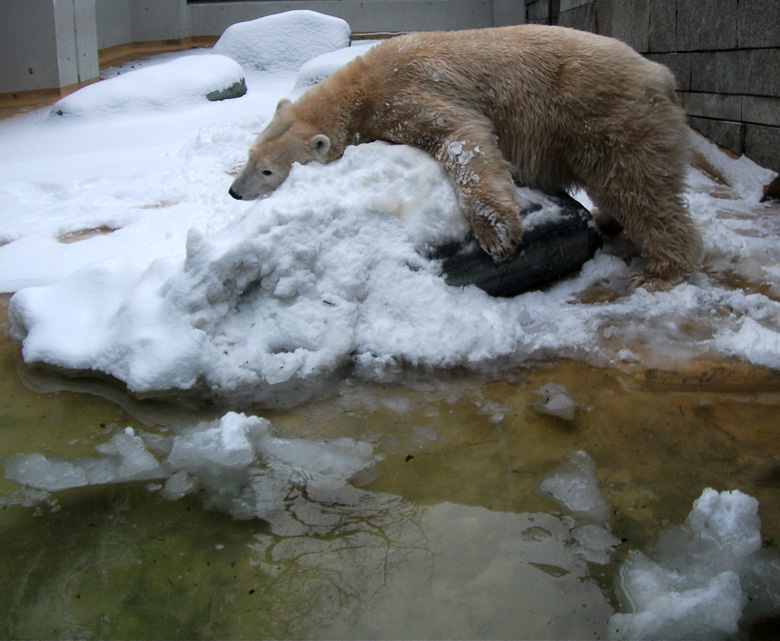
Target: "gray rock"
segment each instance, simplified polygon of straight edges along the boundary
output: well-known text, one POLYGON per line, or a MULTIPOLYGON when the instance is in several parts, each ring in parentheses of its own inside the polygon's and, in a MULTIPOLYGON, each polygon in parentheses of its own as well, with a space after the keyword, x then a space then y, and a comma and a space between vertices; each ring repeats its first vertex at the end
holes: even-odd
POLYGON ((245 79, 242 77, 239 81, 224 89, 212 91, 205 96, 210 101, 218 101, 240 97, 246 94, 247 90, 245 79))
POLYGON ((525 189, 531 203, 521 211, 525 226, 523 239, 513 255, 501 262, 496 262, 480 248, 475 238, 470 235, 463 243, 453 243, 433 248, 428 252, 429 257, 441 260, 444 277, 449 285, 458 286, 475 285, 493 296, 513 296, 523 291, 543 285, 579 269, 604 243, 589 210, 565 193, 545 193, 525 189))

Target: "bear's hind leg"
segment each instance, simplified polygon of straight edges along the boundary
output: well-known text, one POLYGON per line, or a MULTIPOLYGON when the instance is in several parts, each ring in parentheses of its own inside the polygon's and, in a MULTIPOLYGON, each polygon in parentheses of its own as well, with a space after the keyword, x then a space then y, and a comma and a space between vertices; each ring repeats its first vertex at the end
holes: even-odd
POLYGON ((481 247, 496 260, 503 260, 512 253, 521 239, 523 228, 518 205, 514 197, 514 184, 509 164, 503 157, 497 145, 495 136, 487 126, 475 123, 471 123, 450 131, 431 152, 449 175, 455 186, 461 206, 481 247))
POLYGON ((623 227, 625 232, 641 249, 646 262, 642 270, 631 277, 634 285, 672 285, 687 280, 699 264, 702 252, 701 238, 692 221, 685 202, 680 194, 667 192, 647 195, 640 189, 634 191, 623 186, 619 193, 595 193, 591 196, 597 206, 611 216, 623 227))

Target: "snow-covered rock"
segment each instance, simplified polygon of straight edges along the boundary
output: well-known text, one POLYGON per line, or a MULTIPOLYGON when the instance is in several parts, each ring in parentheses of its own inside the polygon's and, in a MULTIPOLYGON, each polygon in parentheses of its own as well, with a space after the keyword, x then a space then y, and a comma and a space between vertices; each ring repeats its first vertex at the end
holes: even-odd
POLYGON ((349 46, 351 35, 349 24, 341 19, 309 10, 293 10, 231 25, 224 32, 214 47, 214 52, 231 57, 249 72, 287 72, 296 71, 306 62, 323 54, 349 46))
POLYGON ((355 45, 323 54, 304 63, 299 70, 294 87, 294 91, 303 91, 319 83, 335 71, 366 52, 378 43, 373 42, 371 43, 355 45))
POLYGON ((229 57, 215 54, 193 54, 163 63, 141 68, 86 86, 56 102, 52 108, 53 113, 63 116, 86 116, 109 113, 172 109, 208 100, 216 100, 241 96, 247 91, 242 67, 229 57))

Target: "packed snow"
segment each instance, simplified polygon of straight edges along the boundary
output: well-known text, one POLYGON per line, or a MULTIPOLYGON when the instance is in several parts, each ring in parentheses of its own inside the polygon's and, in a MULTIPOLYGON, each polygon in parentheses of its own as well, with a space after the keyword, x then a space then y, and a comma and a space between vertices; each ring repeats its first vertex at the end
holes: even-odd
POLYGON ((319 83, 336 70, 348 63, 353 59, 362 55, 377 44, 377 40, 373 42, 365 42, 323 54, 304 63, 298 71, 294 89, 301 92, 319 83))
POLYGON ((351 32, 349 24, 341 19, 308 10, 294 10, 232 25, 226 29, 214 47, 214 52, 231 57, 249 72, 297 72, 304 63, 320 55, 344 48, 350 44, 351 32))

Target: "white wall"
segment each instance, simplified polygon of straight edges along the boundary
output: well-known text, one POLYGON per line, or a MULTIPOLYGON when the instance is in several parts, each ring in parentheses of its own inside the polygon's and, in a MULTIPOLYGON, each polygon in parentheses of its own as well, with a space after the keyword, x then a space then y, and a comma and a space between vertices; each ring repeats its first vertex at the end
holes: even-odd
POLYGON ((61 87, 91 80, 98 75, 95 11, 95 0, 2 0, 0 6, 0 93, 4 93, 61 87))

